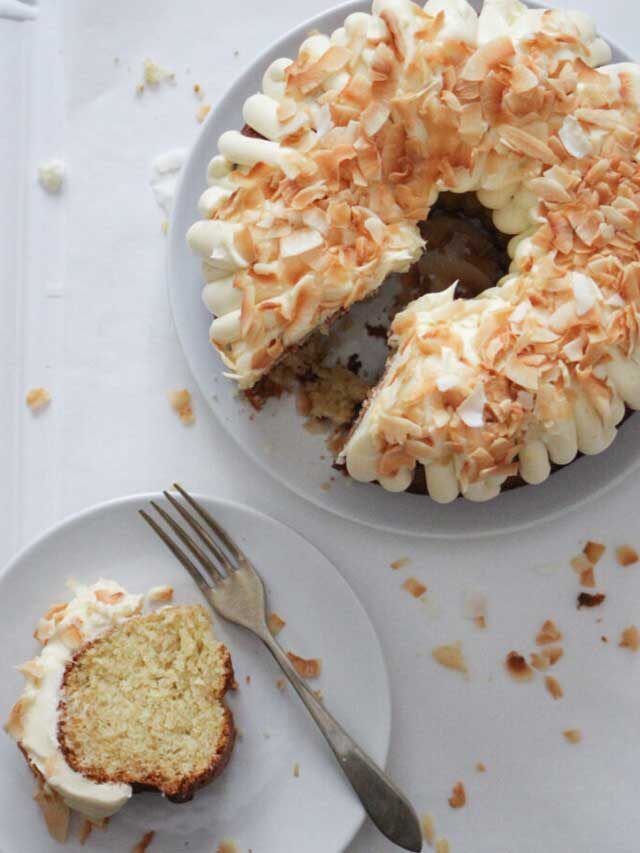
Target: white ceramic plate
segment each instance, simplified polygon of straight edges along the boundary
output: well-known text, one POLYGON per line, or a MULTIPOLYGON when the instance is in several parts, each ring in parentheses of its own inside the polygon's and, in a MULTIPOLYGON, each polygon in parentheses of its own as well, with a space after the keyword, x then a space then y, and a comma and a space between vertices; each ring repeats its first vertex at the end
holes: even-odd
MULTIPOLYGON (((219 421, 256 462, 295 492, 327 510, 371 526, 415 535, 471 537, 521 529, 575 508, 615 484, 640 463, 640 417, 632 418, 621 430, 612 448, 596 457, 583 458, 555 474, 541 486, 521 488, 482 505, 460 500, 442 507, 424 497, 407 494, 390 494, 378 486, 358 484, 331 471, 331 458, 324 445, 324 437, 305 432, 291 398, 272 401, 257 415, 237 393, 234 384, 223 377, 221 365, 208 340, 209 314, 201 303, 201 276, 198 260, 188 251, 184 234, 197 216, 197 201, 204 188, 207 163, 217 150, 217 140, 223 131, 243 126, 241 111, 245 99, 259 88, 263 72, 270 62, 281 56, 295 56, 300 43, 311 30, 333 31, 350 12, 370 9, 370 3, 357 0, 326 12, 292 30, 253 62, 212 111, 184 167, 173 210, 169 241, 168 278, 171 304, 177 332, 192 371, 203 394, 219 421)), ((371 340, 363 331, 365 318, 375 323, 380 311, 380 299, 357 307, 350 315, 355 321, 339 343, 341 354, 361 353, 366 364, 384 359, 385 349, 381 342, 371 340)), ((629 58, 619 50, 614 50, 614 62, 629 58)))
MULTIPOLYGON (((129 851, 147 830, 156 830, 152 853, 211 853, 224 838, 236 840, 239 849, 267 853, 302 850, 306 853, 333 853, 346 847, 363 819, 363 810, 340 772, 329 749, 291 688, 281 692, 275 684, 281 673, 257 640, 236 626, 225 625, 215 616, 216 633, 231 649, 239 691, 228 699, 241 735, 227 771, 186 805, 173 805, 156 794, 139 794, 111 821, 107 833, 93 832, 90 844, 94 851, 129 851), (299 778, 292 777, 295 762, 300 766, 299 778)), ((279 638, 283 646, 303 656, 323 658, 323 673, 317 684, 329 708, 379 764, 385 764, 390 736, 390 703, 387 675, 379 643, 367 615, 346 582, 319 551, 293 531, 266 516, 236 504, 206 499, 205 503, 253 559, 266 581, 271 606, 288 621, 279 638)), ((174 585, 177 603, 202 602, 199 591, 174 558, 136 514, 150 496, 134 496, 92 508, 54 528, 15 558, 0 577, 0 646, 4 651, 0 681, 0 710, 3 720, 22 688, 22 678, 12 667, 38 652, 31 633, 40 615, 54 602, 66 599, 65 579, 71 576, 82 582, 93 582, 101 576, 118 580, 132 592, 144 592, 161 582, 174 585)), ((0 738, 0 799, 3 816, 0 826, 0 849, 6 853, 48 853, 55 845, 48 836, 38 809, 31 799, 34 781, 13 741, 3 734, 0 738)), ((71 851, 87 850, 74 837, 63 849, 71 851)))

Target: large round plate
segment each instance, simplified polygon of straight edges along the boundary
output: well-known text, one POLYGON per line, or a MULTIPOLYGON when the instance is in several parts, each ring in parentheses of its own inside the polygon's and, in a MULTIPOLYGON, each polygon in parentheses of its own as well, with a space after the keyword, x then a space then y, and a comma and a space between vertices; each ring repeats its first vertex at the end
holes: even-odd
MULTIPOLYGON (((323 437, 303 431, 291 399, 274 400, 255 417, 245 400, 239 396, 234 384, 222 376, 222 367, 208 340, 209 315, 201 301, 201 277, 199 263, 186 246, 185 233, 197 216, 197 201, 204 188, 207 163, 217 150, 217 139, 224 130, 242 127, 242 106, 245 99, 259 88, 263 72, 270 62, 281 56, 295 56, 299 45, 311 29, 329 32, 339 26, 348 13, 370 9, 370 3, 357 1, 336 7, 296 27, 255 60, 212 111, 184 167, 174 204, 169 241, 168 272, 170 299, 177 332, 189 364, 203 395, 221 424, 257 463, 296 493, 331 512, 371 526, 415 535, 470 537, 517 530, 574 509, 614 485, 640 462, 640 418, 632 418, 623 426, 612 448, 600 455, 579 460, 555 474, 541 486, 521 488, 481 505, 460 500, 443 507, 424 497, 407 494, 390 494, 377 486, 357 484, 332 472, 323 437)), ((377 301, 355 308, 355 321, 342 345, 345 354, 378 346, 378 358, 384 358, 384 348, 361 333, 365 319, 375 317, 381 306, 377 301)), ((614 62, 629 59, 622 51, 614 48, 614 62)))
MULTIPOLYGON (((228 699, 241 734, 226 772, 187 804, 175 806, 156 794, 138 794, 111 820, 107 832, 92 833, 91 850, 129 851, 145 832, 155 830, 153 853, 173 853, 187 848, 192 853, 211 853, 223 839, 234 839, 239 849, 273 853, 305 849, 305 853, 333 853, 347 846, 363 819, 363 810, 336 765, 333 756, 292 689, 279 690, 275 683, 282 673, 255 637, 213 616, 217 635, 229 645, 240 690, 228 699), (299 763, 299 779, 292 776, 295 763, 299 763)), ((379 643, 367 615, 346 582, 318 550, 292 530, 266 516, 236 504, 206 499, 205 504, 253 559, 265 579, 271 606, 288 621, 279 638, 284 647, 307 657, 322 657, 323 673, 317 683, 329 708, 379 764, 385 764, 390 736, 390 702, 387 675, 379 643)), ((146 592, 152 585, 173 584, 178 603, 203 602, 198 590, 165 546, 153 534, 136 513, 152 496, 136 496, 97 506, 59 525, 21 553, 0 576, 0 647, 5 650, 0 678, 0 712, 4 720, 22 688, 23 679, 13 667, 38 652, 31 633, 40 615, 54 602, 66 599, 66 578, 92 583, 100 577, 117 579, 132 592, 146 592)), ((0 796, 4 817, 0 826, 0 850, 10 852, 49 853, 54 847, 31 795, 35 782, 13 741, 0 737, 0 796)), ((76 832, 64 850, 82 851, 76 832)))

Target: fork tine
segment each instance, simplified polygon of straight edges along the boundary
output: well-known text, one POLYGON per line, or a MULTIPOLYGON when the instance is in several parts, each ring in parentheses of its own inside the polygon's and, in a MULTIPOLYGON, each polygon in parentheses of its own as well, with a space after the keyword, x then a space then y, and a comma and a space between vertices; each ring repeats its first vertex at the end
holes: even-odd
POLYGON ((203 594, 207 597, 210 590, 210 588, 196 567, 187 555, 149 515, 143 510, 137 510, 141 516, 170 550, 188 572, 203 594))
POLYGON ((166 498, 204 542, 224 567, 226 572, 229 573, 234 570, 226 555, 222 552, 204 528, 182 504, 167 491, 162 491, 166 498))
POLYGON ((208 511, 185 490, 178 483, 174 483, 174 487, 213 530, 218 536, 233 557, 239 562, 247 559, 245 555, 226 531, 211 515, 208 511))
POLYGON ((155 502, 151 501, 150 503, 158 513, 171 528, 183 543, 206 569, 215 583, 224 580, 223 576, 211 560, 172 517, 172 516, 155 502))

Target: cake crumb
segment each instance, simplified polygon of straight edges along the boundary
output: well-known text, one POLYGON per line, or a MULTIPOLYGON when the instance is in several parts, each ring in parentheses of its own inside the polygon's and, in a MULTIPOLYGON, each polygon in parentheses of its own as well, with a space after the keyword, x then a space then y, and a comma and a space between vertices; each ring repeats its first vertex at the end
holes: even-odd
POLYGON ((317 701, 322 704, 324 703, 324 696, 322 690, 315 690, 311 692, 313 693, 312 694, 317 701))
POLYGON ((552 698, 556 700, 562 698, 564 694, 562 687, 558 681, 552 676, 545 676, 545 686, 552 698))
POLYGON ((563 732, 564 736, 568 743, 576 744, 582 741, 582 732, 578 729, 568 729, 563 732))
POLYGON ((563 648, 554 646, 545 648, 539 653, 535 652, 531 653, 530 660, 533 667, 539 671, 546 671, 549 667, 554 665, 563 655, 563 648))
POLYGON ((464 807, 467 801, 465 788, 463 783, 459 780, 453 787, 451 796, 447 799, 449 804, 452 809, 458 809, 464 807))
POLYGON ((276 687, 282 692, 284 691, 286 686, 286 682, 285 678, 278 678, 276 681, 276 687))
POLYGON ((536 644, 541 646, 558 642, 562 640, 562 634, 555 624, 552 620, 546 620, 543 624, 536 637, 536 644))
POLYGON ((174 589, 169 585, 162 585, 151 588, 147 594, 147 600, 152 603, 167 603, 173 601, 174 589))
POLYGON ((160 226, 163 234, 168 234, 169 228, 169 222, 167 219, 163 219, 160 226))
POLYGON ((601 605, 606 598, 606 595, 602 593, 593 594, 582 592, 577 596, 577 609, 582 609, 583 607, 592 608, 601 605))
POLYGON ((573 569, 577 574, 581 574, 585 570, 592 566, 592 564, 584 552, 582 552, 575 557, 570 560, 570 563, 573 569))
POLYGON ((250 685, 251 683, 251 677, 250 675, 246 675, 245 677, 245 681, 246 685, 250 685))
POLYGON ((210 112, 212 108, 210 104, 202 104, 196 112, 196 118, 199 123, 203 123, 207 117, 210 112))
POLYGON ((188 425, 192 424, 195 419, 193 410, 191 394, 187 389, 181 389, 168 392, 168 398, 172 407, 177 413, 183 424, 188 425))
POLYGON ((238 848, 235 842, 231 840, 223 840, 219 845, 217 849, 216 853, 238 853, 238 848))
POLYGON ((319 678, 321 672, 322 665, 320 659, 305 659, 296 655, 290 651, 286 654, 300 678, 309 679, 319 678))
POLYGON ((640 648, 640 632, 635 625, 631 625, 622 631, 621 638, 619 644, 620 647, 629 649, 634 652, 637 652, 640 648))
POLYGON ((267 622, 269 629, 274 636, 277 636, 283 629, 286 625, 286 621, 283 619, 275 611, 270 613, 268 617, 267 622))
POLYGON ((296 761, 293 766, 293 777, 295 778, 299 778, 300 774, 300 768, 298 763, 296 761))
POLYGON ((452 644, 438 646, 432 650, 432 656, 437 663, 444 667, 466 674, 468 671, 460 641, 452 644))
POLYGON ((484 763, 482 762, 477 762, 475 766, 476 771, 479 773, 485 773, 486 771, 486 767, 484 763))
POLYGON ((429 846, 433 846, 435 835, 435 824, 434 819, 431 814, 427 814, 422 817, 421 824, 422 833, 423 837, 429 846))
POLYGON ((323 482, 320 487, 321 491, 328 492, 331 488, 331 483, 329 482, 323 482))
POLYGON ((28 407, 34 412, 38 412, 47 406, 51 400, 51 394, 43 387, 38 387, 29 390, 26 395, 25 400, 28 407))
POLYGON ((435 853, 450 853, 450 844, 446 838, 439 838, 435 843, 435 853))
POLYGON ((636 550, 628 545, 622 545, 616 548, 616 557, 617 563, 621 566, 627 566, 637 563, 639 558, 636 550))
POLYGON ((402 588, 415 598, 419 598, 427 591, 427 587, 423 583, 412 577, 405 579, 402 585, 402 588))
POLYGON ((194 94, 198 100, 202 100, 204 96, 204 92, 202 88, 199 83, 194 83, 193 86, 193 90, 194 94))
POLYGON ((584 547, 583 552, 592 565, 595 565, 603 555, 606 549, 605 545, 601 543, 589 540, 584 547))
POLYGON ((153 88, 158 87, 163 82, 167 82, 171 83, 175 82, 175 73, 163 67, 151 59, 146 58, 143 63, 143 80, 142 85, 144 91, 144 86, 149 86, 153 88))
POLYGON ((403 568, 410 564, 411 560, 409 557, 402 557, 390 563, 390 567, 394 570, 398 570, 403 568))
POLYGON ((132 849, 132 853, 145 853, 151 844, 155 836, 155 831, 148 831, 142 838, 132 849))
POLYGON ((487 598, 485 594, 481 592, 473 590, 468 590, 464 592, 463 603, 463 617, 472 621, 480 628, 486 628, 487 622, 487 598))
POLYGON ((513 679, 521 681, 530 681, 535 675, 534 671, 529 665, 524 657, 516 651, 510 651, 505 660, 505 667, 513 679))
POLYGON ((43 189, 52 194, 58 193, 61 189, 64 182, 66 171, 65 163, 60 159, 55 158, 44 162, 38 168, 38 180, 43 189))
POLYGON ((589 567, 580 573, 580 585, 587 588, 593 588, 596 586, 596 582, 593 567, 589 567))

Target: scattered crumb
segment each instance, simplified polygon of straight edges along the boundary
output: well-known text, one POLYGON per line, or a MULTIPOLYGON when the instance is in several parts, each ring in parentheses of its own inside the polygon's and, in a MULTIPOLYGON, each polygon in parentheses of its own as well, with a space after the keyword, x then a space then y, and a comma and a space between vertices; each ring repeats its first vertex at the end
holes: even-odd
POLYGON ((591 564, 595 565, 603 555, 606 549, 605 545, 601 543, 589 540, 585 545, 583 552, 591 564))
POLYGON ((398 570, 403 568, 410 564, 411 560, 407 557, 402 557, 390 563, 390 567, 394 570, 398 570))
POLYGON ((575 557, 571 559, 570 563, 572 567, 577 574, 581 574, 585 570, 589 568, 592 564, 588 558, 585 553, 581 553, 575 557))
POLYGON ((322 491, 328 492, 331 488, 331 483, 329 482, 323 482, 320 487, 322 491))
POLYGON ((172 601, 174 593, 173 587, 166 585, 158 586, 151 588, 147 595, 147 601, 154 603, 167 603, 172 601))
POLYGON ((280 678, 276 680, 276 686, 281 692, 285 690, 286 685, 286 681, 284 678, 280 678))
POLYGON ((485 773, 486 771, 486 767, 483 762, 477 762, 475 766, 476 771, 480 773, 485 773))
POLYGON ((155 831, 148 831, 142 838, 132 849, 132 853, 145 853, 151 844, 155 835, 155 831))
POLYGON ((582 738, 582 732, 578 729, 571 729, 563 731, 563 734, 567 742, 574 744, 581 742, 582 738))
POLYGON ((559 682, 552 676, 545 676, 545 686, 550 695, 556 700, 563 697, 564 693, 562 688, 559 682))
POLYGON ((432 815, 427 814, 422 817, 421 824, 423 837, 429 846, 432 846, 435 838, 435 823, 432 815))
POLYGON ((62 160, 56 158, 43 162, 38 168, 38 180, 41 186, 49 193, 54 194, 60 191, 64 182, 66 169, 65 164, 62 160))
POLYGON ((196 112, 196 119, 199 123, 203 123, 207 117, 210 112, 212 108, 210 104, 202 104, 196 112))
POLYGON ((200 100, 202 100, 204 96, 204 92, 202 88, 199 83, 194 83, 193 87, 193 91, 196 97, 200 100))
POLYGON ((453 787, 451 796, 447 799, 449 804, 452 809, 458 809, 464 807, 466 803, 466 791, 462 782, 457 782, 453 787))
POLYGON ((505 660, 505 666, 508 672, 515 680, 524 681, 531 680, 534 676, 534 671, 529 665, 524 657, 515 651, 510 651, 505 660))
POLYGON ((251 683, 251 677, 250 675, 246 675, 245 679, 245 683, 248 685, 252 684, 251 683))
POLYGON ((588 569, 583 570, 580 574, 580 582, 581 586, 589 588, 593 588, 596 586, 596 582, 593 567, 589 567, 588 569))
POLYGON ((577 608, 580 609, 584 607, 592 608, 598 606, 603 603, 606 598, 606 595, 602 593, 593 594, 582 592, 577 596, 577 608))
POLYGON ((136 89, 135 90, 136 96, 141 97, 144 92, 144 84, 140 83, 136 85, 136 89))
POLYGON ((623 648, 627 648, 636 653, 640 648, 640 632, 634 624, 624 629, 621 635, 621 639, 618 645, 623 648))
POLYGON ((562 634, 552 620, 546 620, 542 626, 536 637, 536 645, 545 645, 555 643, 562 640, 562 634))
POLYGON ((269 629, 274 636, 278 635, 286 625, 286 621, 279 616, 276 612, 271 612, 268 617, 267 622, 269 629))
POLYGON ((402 588, 411 594, 415 598, 419 598, 427 591, 427 587, 415 578, 411 577, 405 580, 402 585, 402 588))
POLYGON ((468 671, 462 650, 460 641, 456 643, 437 647, 432 650, 432 656, 441 666, 458 671, 462 673, 467 673, 468 671))
POLYGON ((320 677, 322 665, 320 659, 305 659, 296 655, 290 651, 287 652, 287 656, 295 669, 299 676, 306 679, 310 679, 320 677))
POLYGON ((293 766, 293 777, 295 778, 299 778, 300 774, 300 770, 299 765, 296 761, 293 766))
POLYGON ((216 853, 238 853, 238 848, 235 842, 230 840, 223 840, 219 845, 217 849, 216 853))
POLYGON ((435 853, 450 853, 450 846, 448 840, 444 838, 440 838, 435 843, 435 853))
POLYGON ((604 635, 601 636, 601 641, 604 643, 608 643, 608 638, 604 635))
POLYGON ((169 227, 169 223, 168 220, 164 219, 161 223, 161 230, 164 235, 168 234, 169 227))
POLYGON ((147 57, 143 63, 143 74, 142 91, 144 91, 144 86, 149 86, 155 89, 161 82, 167 82, 171 83, 175 82, 175 73, 163 67, 147 57))
POLYGON ((487 599, 485 594, 478 591, 468 590, 464 592, 463 603, 463 615, 465 619, 471 620, 480 628, 486 628, 487 622, 487 599))
POLYGON ((50 403, 51 399, 50 393, 43 387, 39 387, 28 390, 25 401, 28 407, 34 412, 40 411, 50 403))
POLYGON ((616 559, 619 565, 624 566, 635 564, 639 558, 635 549, 628 545, 623 545, 616 548, 616 559))
POLYGON ((195 419, 190 392, 186 389, 182 389, 168 392, 168 398, 172 407, 177 413, 180 419, 185 425, 189 425, 193 423, 195 419))
POLYGON ((314 690, 316 691, 312 691, 312 694, 318 702, 322 704, 324 701, 324 696, 322 690, 314 690))
POLYGON ((539 653, 535 652, 531 653, 530 660, 533 667, 539 671, 546 671, 549 667, 554 665, 563 655, 563 649, 559 647, 547 647, 539 653))

